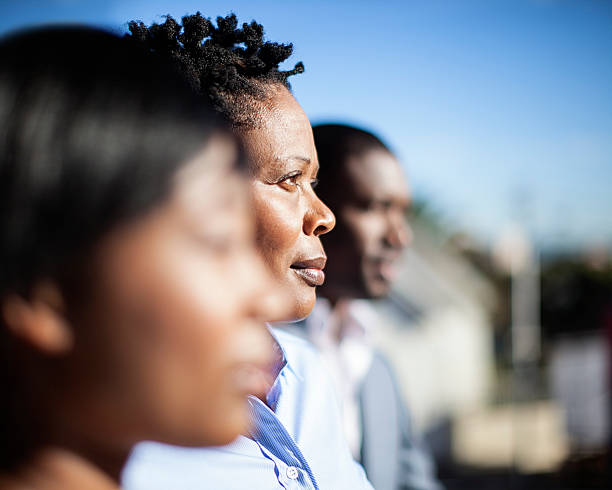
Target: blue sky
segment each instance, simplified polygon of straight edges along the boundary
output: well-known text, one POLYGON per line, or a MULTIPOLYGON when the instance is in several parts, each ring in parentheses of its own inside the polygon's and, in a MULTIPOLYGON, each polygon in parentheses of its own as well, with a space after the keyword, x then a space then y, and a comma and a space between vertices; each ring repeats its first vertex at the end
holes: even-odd
POLYGON ((341 1, 209 1, 157 0, 139 1, 23 0, 19 2, 0 1, 0 33, 30 23, 54 21, 77 21, 123 30, 126 20, 161 21, 160 15, 169 13, 177 17, 200 10, 208 17, 235 11, 241 21, 261 21, 270 40, 295 43, 295 52, 290 64, 302 59, 307 72, 293 79, 293 91, 313 122, 334 121, 356 122, 378 132, 395 150, 409 174, 416 194, 427 198, 453 228, 468 230, 485 244, 495 240, 506 222, 522 220, 542 246, 562 247, 612 243, 612 0, 420 0, 377 2, 341 1))

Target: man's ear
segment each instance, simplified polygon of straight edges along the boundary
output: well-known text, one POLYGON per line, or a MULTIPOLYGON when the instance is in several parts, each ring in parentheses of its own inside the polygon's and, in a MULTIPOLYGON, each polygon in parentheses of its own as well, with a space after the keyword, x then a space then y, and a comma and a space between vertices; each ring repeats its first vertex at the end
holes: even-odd
POLYGON ((61 355, 70 351, 73 345, 74 339, 72 330, 64 315, 64 303, 62 295, 57 285, 49 281, 44 281, 36 285, 29 300, 15 294, 2 298, 0 305, 3 322, 13 335, 35 348, 49 355, 61 355))

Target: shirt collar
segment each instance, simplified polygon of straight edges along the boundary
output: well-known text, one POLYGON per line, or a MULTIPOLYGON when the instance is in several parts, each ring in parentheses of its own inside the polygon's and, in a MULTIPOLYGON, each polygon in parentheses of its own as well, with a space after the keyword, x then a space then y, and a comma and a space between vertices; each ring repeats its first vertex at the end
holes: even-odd
POLYGON ((274 341, 274 348, 278 353, 277 358, 278 360, 274 367, 275 378, 273 383, 266 396, 266 402, 272 411, 276 411, 279 400, 282 394, 282 388, 283 384, 282 379, 290 375, 294 376, 298 381, 303 381, 303 378, 295 368, 295 361, 298 354, 293 348, 293 344, 290 342, 282 343, 279 338, 280 332, 276 331, 270 324, 267 324, 268 329, 274 341))
POLYGON ((356 387, 362 382, 370 367, 373 357, 373 347, 372 330, 377 322, 376 315, 369 301, 356 299, 344 301, 332 309, 330 303, 325 298, 318 299, 313 312, 306 322, 306 327, 309 337, 332 366, 336 366, 336 376, 338 384, 356 387), (339 329, 342 329, 342 336, 339 342, 337 337, 339 329))
MULTIPOLYGON (((274 340, 277 348, 279 349, 282 356, 282 361, 278 366, 274 366, 278 369, 276 379, 285 371, 289 371, 301 381, 303 381, 303 378, 295 368, 297 358, 299 354, 291 343, 283 343, 279 338, 280 333, 278 329, 269 324, 267 324, 268 329, 274 340)), ((290 335, 287 332, 286 335, 290 335)))
POLYGON ((343 336, 359 339, 369 340, 372 328, 377 322, 375 314, 369 301, 357 299, 351 300, 345 300, 332 309, 330 302, 324 298, 318 298, 312 313, 304 322, 310 339, 321 348, 322 344, 335 343, 332 338, 333 331, 341 325, 344 332, 343 336))

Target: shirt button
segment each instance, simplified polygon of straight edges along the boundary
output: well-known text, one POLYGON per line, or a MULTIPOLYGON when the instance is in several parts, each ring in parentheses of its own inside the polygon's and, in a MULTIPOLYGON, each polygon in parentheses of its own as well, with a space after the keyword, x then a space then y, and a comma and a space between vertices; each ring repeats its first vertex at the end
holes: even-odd
POLYGON ((299 474, 298 469, 295 467, 291 466, 287 468, 286 474, 288 478, 292 480, 296 480, 298 478, 299 474))

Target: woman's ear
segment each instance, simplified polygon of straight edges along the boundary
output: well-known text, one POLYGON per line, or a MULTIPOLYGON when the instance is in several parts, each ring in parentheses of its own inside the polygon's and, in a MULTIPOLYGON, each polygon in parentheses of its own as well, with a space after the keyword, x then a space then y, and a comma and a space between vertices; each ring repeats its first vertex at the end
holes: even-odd
POLYGON ((13 294, 2 299, 0 305, 3 322, 13 335, 37 349, 49 355, 62 355, 70 351, 73 345, 74 339, 72 330, 64 315, 64 302, 61 292, 55 283, 48 281, 43 281, 36 285, 29 299, 25 299, 19 295, 13 294))

